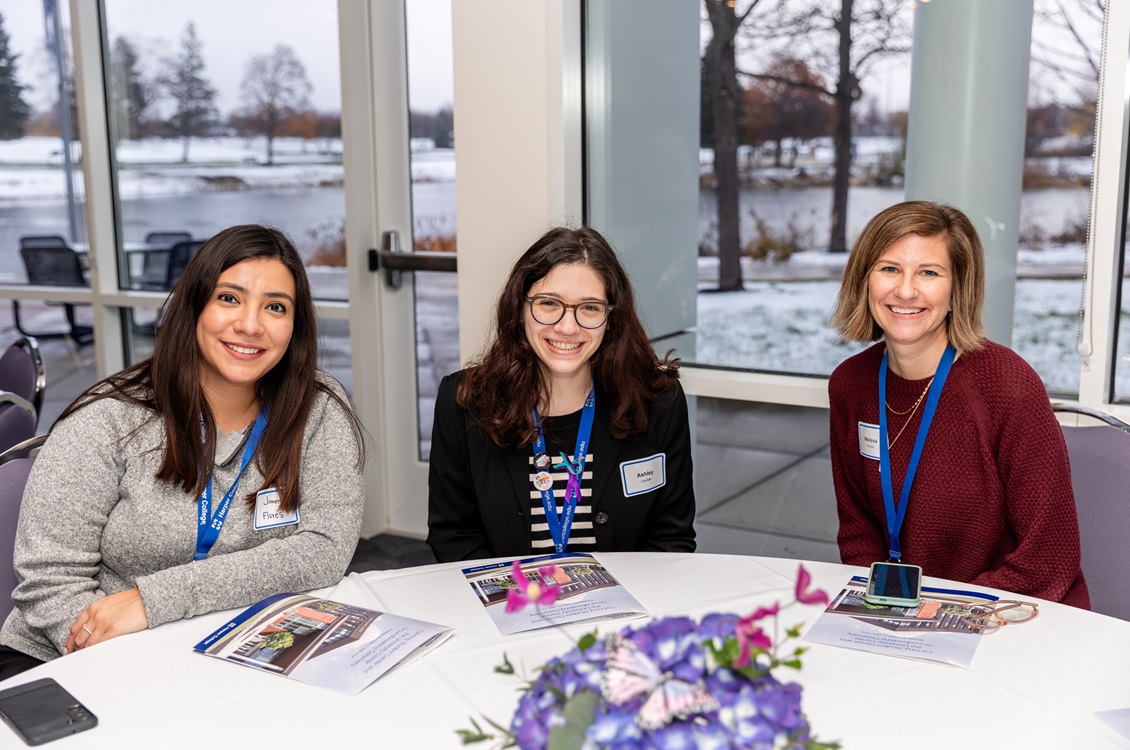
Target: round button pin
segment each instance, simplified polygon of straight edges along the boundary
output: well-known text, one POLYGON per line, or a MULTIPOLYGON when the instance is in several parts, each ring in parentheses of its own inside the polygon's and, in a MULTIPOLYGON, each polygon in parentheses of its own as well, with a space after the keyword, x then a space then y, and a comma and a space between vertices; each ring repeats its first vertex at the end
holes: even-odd
POLYGON ((544 491, 549 489, 552 487, 553 481, 551 474, 546 471, 538 471, 535 475, 533 481, 534 486, 540 491, 544 491))

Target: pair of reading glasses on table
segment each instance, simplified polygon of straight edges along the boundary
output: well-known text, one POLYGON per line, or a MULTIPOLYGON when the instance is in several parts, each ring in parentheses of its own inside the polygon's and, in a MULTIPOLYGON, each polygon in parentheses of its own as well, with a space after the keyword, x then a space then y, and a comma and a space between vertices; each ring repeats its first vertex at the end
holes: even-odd
POLYGON ((963 623, 972 629, 980 633, 995 633, 1006 624, 1021 624, 1031 621, 1039 614, 1038 604, 1013 600, 1000 600, 987 604, 977 604, 964 608, 960 616, 963 623))

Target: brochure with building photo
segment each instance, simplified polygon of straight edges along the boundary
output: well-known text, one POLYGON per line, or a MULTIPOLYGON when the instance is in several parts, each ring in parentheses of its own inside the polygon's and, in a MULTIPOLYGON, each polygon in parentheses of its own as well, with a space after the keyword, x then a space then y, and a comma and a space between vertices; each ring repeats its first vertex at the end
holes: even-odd
POLYGON ((968 668, 980 642, 980 635, 962 621, 961 616, 971 604, 995 601, 997 597, 984 593, 923 587, 921 602, 913 607, 898 607, 875 605, 863 601, 866 579, 858 576, 852 578, 803 637, 806 641, 901 657, 947 664, 968 668))
POLYGON ((196 651, 303 682, 355 695, 397 666, 405 664, 442 643, 451 634, 452 628, 331 600, 304 595, 281 594, 263 600, 244 611, 195 646, 196 651))
POLYGON ((557 586, 560 590, 556 603, 537 605, 530 603, 515 611, 507 612, 507 600, 511 591, 519 589, 512 575, 513 561, 462 569, 469 587, 503 635, 507 635, 566 624, 641 617, 648 614, 643 607, 592 555, 584 553, 567 553, 519 560, 523 575, 542 592, 548 586, 557 586))

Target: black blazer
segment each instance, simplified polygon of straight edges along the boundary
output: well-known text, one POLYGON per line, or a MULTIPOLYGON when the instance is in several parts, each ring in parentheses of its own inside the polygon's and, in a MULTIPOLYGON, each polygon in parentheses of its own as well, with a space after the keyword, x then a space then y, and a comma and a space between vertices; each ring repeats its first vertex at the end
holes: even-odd
MULTIPOLYGON (((597 549, 603 551, 695 551, 693 473, 686 398, 678 382, 649 409, 647 430, 620 441, 610 437, 608 401, 598 393, 590 451, 600 459, 594 462, 591 500, 597 549), (626 497, 619 474, 621 463, 665 453, 666 485, 651 491, 626 497)), ((521 449, 499 447, 474 422, 470 414, 456 404, 455 396, 463 371, 445 377, 439 387, 433 424, 429 476, 429 531, 427 541, 439 562, 531 554, 530 471, 528 446, 521 449)))

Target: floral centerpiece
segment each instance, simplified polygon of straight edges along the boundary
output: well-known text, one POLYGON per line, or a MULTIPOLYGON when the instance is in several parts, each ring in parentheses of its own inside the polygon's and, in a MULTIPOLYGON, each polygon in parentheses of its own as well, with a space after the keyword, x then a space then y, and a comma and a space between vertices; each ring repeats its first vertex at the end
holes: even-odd
MULTIPOLYGON (((772 672, 779 667, 799 669, 804 647, 794 647, 785 654, 784 643, 799 636, 799 625, 787 629, 782 639, 776 629, 779 611, 793 604, 828 604, 825 592, 810 589, 811 576, 800 566, 793 603, 760 608, 744 618, 731 614, 708 614, 698 622, 686 617, 661 618, 636 629, 629 627, 601 638, 588 633, 562 656, 549 660, 527 684, 508 728, 487 719, 495 731, 486 731, 472 718, 473 729, 459 732, 464 744, 493 740, 525 750, 658 749, 765 748, 831 748, 839 746, 816 741, 801 707, 801 685, 780 681, 772 672), (771 616, 774 633, 772 639, 761 625, 771 616)), ((518 584, 508 594, 508 609, 552 604, 558 598, 553 586, 527 580, 516 561, 513 578, 518 584)), ((515 668, 506 659, 495 671, 512 674, 515 668)))

